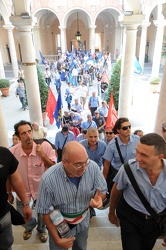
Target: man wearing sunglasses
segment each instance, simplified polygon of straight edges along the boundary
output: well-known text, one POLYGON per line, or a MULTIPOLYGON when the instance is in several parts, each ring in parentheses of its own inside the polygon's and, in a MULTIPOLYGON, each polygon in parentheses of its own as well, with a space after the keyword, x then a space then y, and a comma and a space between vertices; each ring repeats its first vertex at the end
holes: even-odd
POLYGON ((115 136, 112 128, 113 127, 109 127, 105 128, 105 136, 103 140, 107 145, 115 136))
POLYGON ((62 161, 51 168, 42 176, 41 180, 39 193, 36 207, 37 211, 43 214, 43 218, 47 226, 49 233, 49 249, 52 250, 56 249, 57 250, 72 248, 74 250, 83 250, 87 249, 87 243, 90 215, 89 207, 98 208, 102 206, 102 200, 105 198, 107 189, 105 180, 96 163, 90 160, 84 147, 78 142, 72 141, 67 143, 64 147, 62 155, 62 161), (71 228, 72 228, 72 233, 75 237, 61 239, 58 234, 56 228, 50 218, 50 206, 60 210, 71 228))
POLYGON ((109 171, 110 166, 111 167, 115 175, 118 171, 122 164, 135 157, 136 149, 135 151, 136 146, 140 139, 140 137, 136 135, 131 135, 131 125, 128 118, 122 117, 117 120, 114 126, 113 130, 116 135, 117 133, 117 136, 108 144, 105 152, 103 158, 105 159, 104 163, 104 167, 103 174, 106 179, 109 171), (117 148, 116 139, 119 146, 120 152, 122 157, 121 158, 117 148))

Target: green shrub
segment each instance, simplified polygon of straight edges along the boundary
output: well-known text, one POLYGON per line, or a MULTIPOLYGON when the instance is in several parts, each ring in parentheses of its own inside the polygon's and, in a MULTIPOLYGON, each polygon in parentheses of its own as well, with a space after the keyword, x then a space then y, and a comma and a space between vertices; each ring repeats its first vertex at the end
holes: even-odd
POLYGON ((39 68, 38 64, 37 66, 37 73, 38 77, 39 89, 40 95, 41 105, 42 113, 45 112, 46 112, 46 107, 48 96, 48 88, 47 86, 43 75, 39 68))
POLYGON ((111 102, 110 101, 110 96, 111 92, 113 93, 115 109, 118 110, 119 98, 120 79, 121 71, 121 59, 119 59, 115 64, 112 71, 110 82, 109 84, 107 93, 106 98, 107 103, 111 102))
POLYGON ((159 84, 160 82, 160 77, 152 77, 149 79, 149 83, 155 85, 159 84))
POLYGON ((0 79, 0 88, 5 88, 10 87, 10 84, 8 79, 0 79))

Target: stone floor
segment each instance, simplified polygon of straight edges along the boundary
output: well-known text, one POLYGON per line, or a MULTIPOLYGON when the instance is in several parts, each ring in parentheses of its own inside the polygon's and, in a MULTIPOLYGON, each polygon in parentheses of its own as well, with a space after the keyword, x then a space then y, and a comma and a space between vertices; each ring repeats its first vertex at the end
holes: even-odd
MULTIPOLYGON (((96 217, 93 217, 91 220, 89 233, 88 244, 87 250, 122 250, 121 242, 120 237, 120 228, 117 228, 108 221, 108 209, 104 210, 97 210, 96 208, 96 217)), ((28 241, 24 241, 22 237, 24 229, 20 226, 13 226, 14 236, 15 239, 14 244, 12 249, 15 250, 47 250, 49 249, 48 245, 48 241, 45 243, 41 243, 38 237, 38 233, 35 229, 30 239, 28 241)), ((162 244, 162 240, 157 240, 155 247, 152 249, 157 250, 161 250, 165 248, 160 244, 162 244)))

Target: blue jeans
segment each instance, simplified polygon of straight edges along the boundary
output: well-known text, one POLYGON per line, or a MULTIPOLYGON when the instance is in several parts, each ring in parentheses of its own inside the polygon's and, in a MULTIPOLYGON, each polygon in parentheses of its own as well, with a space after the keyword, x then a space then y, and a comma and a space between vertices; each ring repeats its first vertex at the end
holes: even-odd
MULTIPOLYGON (((87 245, 88 233, 89 228, 87 228, 87 229, 79 233, 78 233, 74 236, 75 238, 74 244, 73 245, 72 250, 85 250, 87 249, 87 245)), ((53 240, 49 232, 49 249, 52 250, 67 250, 65 249, 64 249, 56 245, 53 240)))
POLYGON ((13 236, 12 231, 11 216, 9 211, 7 214, 0 219, 1 229, 2 227, 2 232, 0 234, 0 250, 9 250, 13 249, 11 247, 13 243, 14 239, 13 236))
MULTIPOLYGON (((38 226, 37 225, 37 230, 40 234, 41 233, 46 231, 46 227, 42 218, 42 215, 38 213, 37 216, 37 223, 36 220, 33 216, 31 219, 31 220, 23 225, 22 225, 25 229, 26 231, 30 231, 34 229, 36 226, 37 224, 38 226)), ((17 209, 22 215, 22 203, 18 200, 16 200, 17 209)))

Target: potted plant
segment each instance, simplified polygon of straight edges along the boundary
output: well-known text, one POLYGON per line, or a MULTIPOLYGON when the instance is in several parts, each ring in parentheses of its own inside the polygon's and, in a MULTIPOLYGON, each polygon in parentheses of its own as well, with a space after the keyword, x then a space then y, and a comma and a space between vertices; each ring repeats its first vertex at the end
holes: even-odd
POLYGON ((6 96, 5 97, 9 95, 9 90, 10 84, 8 79, 0 79, 0 90, 2 94, 2 96, 6 96))
POLYGON ((156 76, 158 77, 151 77, 149 80, 150 86, 151 84, 151 89, 153 93, 159 93, 159 89, 160 77, 156 76))

